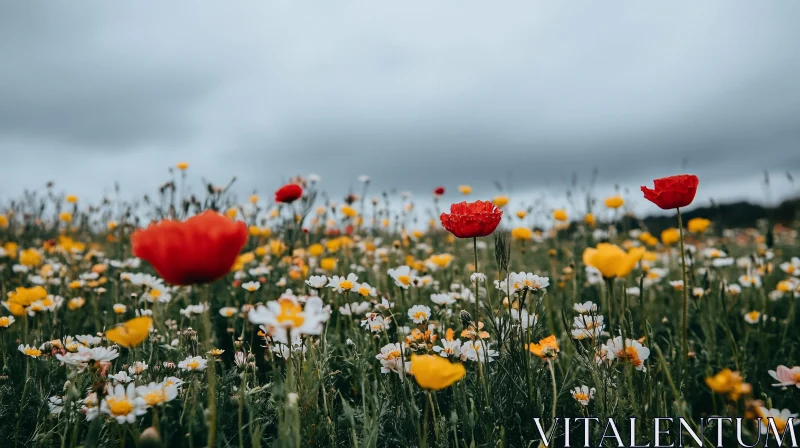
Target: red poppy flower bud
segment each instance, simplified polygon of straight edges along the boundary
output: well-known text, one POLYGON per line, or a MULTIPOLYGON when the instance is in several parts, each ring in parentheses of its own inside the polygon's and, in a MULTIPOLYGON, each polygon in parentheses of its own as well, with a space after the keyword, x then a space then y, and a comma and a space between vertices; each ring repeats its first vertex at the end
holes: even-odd
POLYGON ((279 203, 291 203, 300 198, 303 194, 303 190, 301 186, 296 184, 287 184, 279 188, 275 193, 275 201, 279 203))
POLYGON ((674 209, 687 206, 691 204, 695 197, 699 181, 698 177, 694 175, 683 174, 654 180, 654 189, 650 189, 644 186, 640 187, 643 193, 645 198, 665 210, 674 209))
POLYGON ((441 196, 445 194, 445 189, 443 186, 439 186, 433 190, 433 194, 436 196, 441 196))

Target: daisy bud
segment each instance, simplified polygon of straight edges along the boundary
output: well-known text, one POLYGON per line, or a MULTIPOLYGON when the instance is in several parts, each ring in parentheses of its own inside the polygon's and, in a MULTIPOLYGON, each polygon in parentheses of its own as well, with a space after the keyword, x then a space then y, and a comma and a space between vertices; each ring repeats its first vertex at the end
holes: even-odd
POLYGON ((159 433, 155 428, 149 427, 140 434, 139 441, 139 447, 144 448, 154 448, 161 447, 161 441, 159 433))

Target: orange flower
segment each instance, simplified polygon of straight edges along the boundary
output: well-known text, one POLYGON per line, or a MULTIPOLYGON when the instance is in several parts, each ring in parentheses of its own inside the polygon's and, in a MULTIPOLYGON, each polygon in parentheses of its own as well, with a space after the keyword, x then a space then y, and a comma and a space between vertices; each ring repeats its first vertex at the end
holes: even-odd
POLYGON ((555 336, 552 335, 540 340, 538 344, 532 344, 525 346, 529 351, 538 357, 543 358, 555 358, 560 350, 555 336))

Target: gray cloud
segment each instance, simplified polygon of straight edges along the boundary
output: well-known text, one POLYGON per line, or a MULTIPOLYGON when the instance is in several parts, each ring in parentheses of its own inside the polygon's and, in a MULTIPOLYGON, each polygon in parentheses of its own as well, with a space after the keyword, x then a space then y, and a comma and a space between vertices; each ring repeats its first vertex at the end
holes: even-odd
POLYGON ((55 178, 62 188, 92 197, 118 180, 131 195, 153 190, 166 177, 166 168, 183 159, 192 162, 192 171, 222 183, 236 174, 242 193, 256 189, 266 194, 292 174, 315 172, 324 176, 323 186, 340 195, 356 185, 356 175, 371 174, 375 189, 410 190, 424 197, 437 185, 473 184, 480 195, 493 196, 495 179, 529 202, 539 194, 560 202, 574 172, 585 182, 594 168, 598 169, 598 194, 610 194, 617 183, 635 194, 639 184, 686 169, 701 176, 700 200, 764 196, 758 187, 764 169, 778 173, 800 168, 800 131, 795 124, 800 108, 797 12, 800 4, 715 1, 665 5, 613 3, 573 5, 526 1, 502 6, 460 2, 381 5, 364 2, 317 6, 266 4, 242 6, 150 2, 122 5, 96 1, 73 5, 15 3, 0 15, 0 150, 14 170, 0 177, 0 193, 7 197, 55 178))

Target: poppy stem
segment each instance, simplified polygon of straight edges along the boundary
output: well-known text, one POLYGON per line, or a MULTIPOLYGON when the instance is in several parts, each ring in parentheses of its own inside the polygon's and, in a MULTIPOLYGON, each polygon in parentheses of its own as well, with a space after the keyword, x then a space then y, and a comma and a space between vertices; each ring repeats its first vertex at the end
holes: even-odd
POLYGON ((216 389, 216 366, 215 359, 211 351, 214 347, 213 338, 213 332, 211 316, 211 304, 212 298, 210 285, 204 285, 204 291, 208 308, 204 314, 204 325, 206 333, 207 367, 206 365, 208 383, 207 388, 208 398, 207 396, 208 424, 208 441, 207 446, 211 448, 216 447, 216 426, 217 422, 216 389))
POLYGON ((676 208, 678 221, 680 241, 681 259, 681 269, 683 286, 682 290, 683 294, 682 319, 682 349, 684 360, 688 362, 688 289, 686 273, 685 253, 684 240, 684 235, 680 208, 676 208))
MULTIPOLYGON (((474 321, 477 329, 477 323, 480 322, 480 314, 479 296, 478 279, 476 274, 474 284, 475 286, 475 307, 474 311, 475 313, 474 321)), ((474 264, 474 272, 477 274, 479 272, 478 267, 477 242, 477 237, 473 237, 474 264)))

